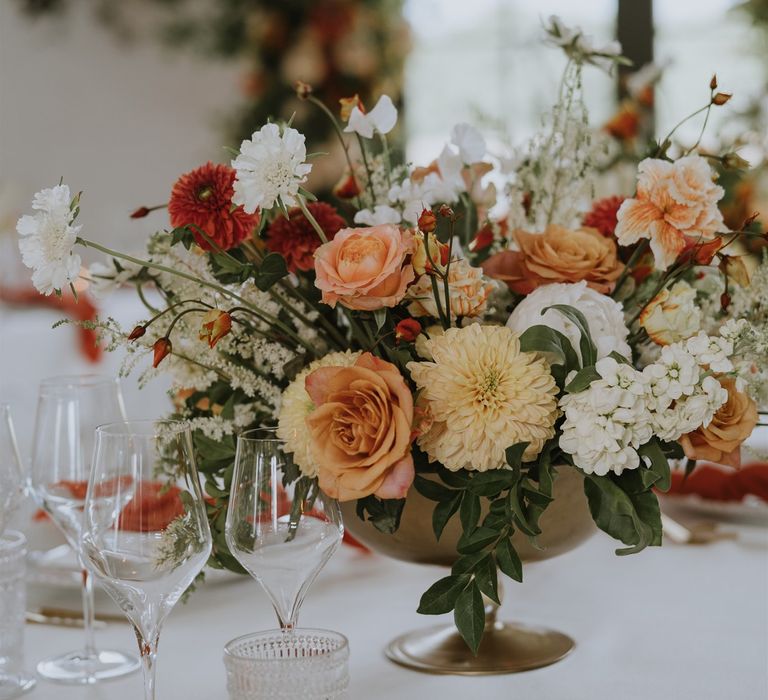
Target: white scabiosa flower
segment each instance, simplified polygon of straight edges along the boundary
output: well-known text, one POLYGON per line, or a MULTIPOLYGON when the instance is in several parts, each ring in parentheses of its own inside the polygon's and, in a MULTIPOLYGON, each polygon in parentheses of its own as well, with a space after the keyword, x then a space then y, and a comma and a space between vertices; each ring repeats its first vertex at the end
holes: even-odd
POLYGON ((397 111, 390 97, 386 95, 382 95, 373 109, 366 113, 361 110, 359 106, 354 106, 351 110, 348 123, 344 130, 347 133, 356 133, 366 138, 372 138, 375 131, 381 134, 388 134, 394 127, 397 120, 397 111))
POLYGON ((625 324, 621 304, 608 297, 589 288, 585 281, 572 284, 560 283, 541 286, 531 293, 515 308, 507 322, 507 326, 519 334, 535 325, 545 325, 561 332, 569 339, 576 352, 580 356, 579 344, 580 332, 577 326, 557 310, 550 309, 542 315, 543 309, 558 304, 562 304, 572 306, 584 315, 597 350, 598 359, 605 357, 614 351, 627 358, 631 358, 631 351, 627 342, 628 330, 625 324))
POLYGON ((276 204, 278 198, 287 206, 296 205, 299 186, 305 182, 312 166, 306 163, 305 135, 290 127, 285 127, 281 130, 278 125, 269 123, 265 125, 249 139, 242 142, 239 155, 230 163, 236 172, 232 202, 236 205, 241 205, 247 213, 252 214, 259 208, 270 209, 276 204))
POLYGON ((390 224, 398 224, 401 220, 401 216, 397 210, 387 205, 377 205, 372 209, 364 209, 357 212, 354 217, 354 222, 360 224, 371 226, 390 224))
POLYGON ((32 281, 36 289, 43 294, 48 295, 69 285, 78 277, 81 265, 81 257, 73 252, 81 226, 73 226, 76 213, 69 187, 65 185, 58 185, 52 188, 44 189, 34 195, 32 203, 33 215, 25 215, 18 220, 16 228, 20 236, 19 246, 24 264, 33 270, 32 281))
POLYGON ((625 469, 637 469, 641 464, 637 449, 652 438, 652 417, 646 402, 647 382, 643 375, 632 367, 608 357, 598 361, 595 367, 601 378, 592 382, 587 389, 579 393, 567 394, 560 399, 559 405, 565 416, 559 443, 562 450, 572 456, 575 465, 586 473, 604 476, 610 471, 620 475, 625 469))

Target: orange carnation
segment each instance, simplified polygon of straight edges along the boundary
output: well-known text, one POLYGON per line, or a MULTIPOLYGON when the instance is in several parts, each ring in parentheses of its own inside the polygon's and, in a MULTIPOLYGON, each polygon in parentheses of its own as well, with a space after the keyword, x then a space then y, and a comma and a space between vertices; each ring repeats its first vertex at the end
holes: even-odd
POLYGON ((549 225, 544 233, 536 234, 518 230, 512 234, 519 247, 518 251, 504 250, 490 257, 483 264, 483 270, 489 276, 505 282, 517 294, 528 294, 540 286, 555 283, 575 283, 583 280, 594 290, 604 294, 611 293, 624 266, 618 259, 616 242, 591 228, 571 230, 555 225, 549 225))

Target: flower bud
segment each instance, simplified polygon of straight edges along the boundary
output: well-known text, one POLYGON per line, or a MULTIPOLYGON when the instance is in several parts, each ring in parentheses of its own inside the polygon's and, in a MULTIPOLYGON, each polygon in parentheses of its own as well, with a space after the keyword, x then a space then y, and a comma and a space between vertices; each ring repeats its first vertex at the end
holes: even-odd
POLYGON ((471 252, 477 252, 483 250, 488 247, 493 243, 494 238, 493 227, 487 223, 478 230, 473 240, 469 243, 468 247, 471 252))
POLYGON ((225 336, 231 331, 231 315, 227 312, 217 309, 212 309, 205 314, 200 330, 199 339, 207 342, 212 349, 225 336))
POLYGON ((726 312, 729 306, 730 306, 731 298, 727 292, 722 292, 720 299, 721 309, 726 312))
POLYGON ((306 100, 313 92, 313 89, 311 85, 301 80, 297 80, 294 85, 294 87, 297 97, 302 100, 306 100))
POLYGON ((421 231, 425 233, 433 233, 436 227, 437 219, 434 213, 431 209, 423 209, 418 219, 418 226, 421 231))
POLYGON ((402 341, 407 342, 414 342, 422 330, 422 326, 418 320, 411 318, 406 318, 399 322, 396 326, 395 338, 398 343, 402 341))
POLYGON ((439 214, 445 218, 454 218, 454 212, 452 208, 446 204, 442 204, 439 209, 439 214))
POLYGON ((749 162, 744 159, 736 153, 731 152, 724 155, 722 159, 723 166, 728 169, 739 170, 744 170, 749 169, 750 165, 749 162))
POLYGON ((141 206, 130 214, 130 218, 135 219, 143 218, 147 216, 151 211, 151 209, 145 206, 141 206))
POLYGON ((347 173, 335 186, 333 190, 333 194, 340 199, 348 200, 353 198, 360 194, 362 190, 354 175, 351 173, 347 173))
POLYGON ((153 349, 153 368, 157 368, 161 361, 172 352, 172 343, 168 337, 163 337, 154 342, 153 349))
POLYGON ((718 92, 713 96, 712 100, 712 104, 717 106, 721 106, 727 103, 731 98, 733 94, 718 92))
POLYGON ((146 326, 142 325, 137 325, 131 332, 128 336, 128 341, 133 341, 145 335, 146 331, 146 326))
POLYGON ((732 280, 743 287, 749 286, 751 278, 750 271, 745 263, 745 256, 723 255, 720 260, 719 269, 728 279, 732 280))
POLYGON ((714 73, 713 75, 710 82, 710 89, 714 91, 717 87, 718 86, 716 73, 715 75, 714 73))

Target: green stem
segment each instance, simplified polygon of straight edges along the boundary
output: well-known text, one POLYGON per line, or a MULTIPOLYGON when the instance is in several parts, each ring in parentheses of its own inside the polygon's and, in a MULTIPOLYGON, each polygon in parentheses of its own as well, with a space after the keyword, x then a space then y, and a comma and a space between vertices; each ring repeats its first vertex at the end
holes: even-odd
MULTIPOLYGON (((665 143, 669 141, 676 130, 686 122, 695 116, 706 110, 711 109, 711 99, 709 103, 685 117, 677 123, 667 135, 659 144, 660 147, 665 143)), ((658 155, 661 149, 660 148, 654 153, 654 157, 658 155)))
POLYGON ((367 184, 371 199, 371 206, 375 206, 375 193, 373 187, 372 172, 368 160, 367 153, 362 136, 356 133, 357 138, 367 176, 367 184))
POLYGON ((329 243, 325 233, 308 208, 305 199, 300 194, 297 198, 301 210, 305 217, 317 233, 322 243, 324 244, 329 243))
POLYGON ((385 160, 385 171, 388 187, 390 189, 392 185, 391 180, 391 164, 390 153, 387 139, 385 134, 380 134, 380 138, 382 145, 383 152, 385 160))

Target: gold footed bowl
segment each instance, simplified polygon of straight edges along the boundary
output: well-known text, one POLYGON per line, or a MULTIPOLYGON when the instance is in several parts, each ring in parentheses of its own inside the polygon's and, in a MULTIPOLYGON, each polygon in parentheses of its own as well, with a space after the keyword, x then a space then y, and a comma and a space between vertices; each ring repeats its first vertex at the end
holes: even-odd
MULTIPOLYGON (((485 632, 477 656, 473 656, 453 624, 437 625, 406 633, 393 640, 386 648, 387 657, 398 664, 420 671, 440 674, 481 675, 513 673, 549 665, 565 657, 575 646, 574 640, 561 632, 496 620, 497 605, 487 604, 485 632)), ((374 551, 399 560, 450 567, 458 557, 456 545, 462 531, 457 515, 447 524, 439 542, 435 540, 432 524, 432 514, 435 504, 411 488, 406 502, 398 531, 391 535, 382 533, 356 516, 354 502, 342 504, 345 527, 356 539, 374 551)), ((537 538, 538 548, 534 547, 526 536, 516 531, 513 537, 513 543, 522 561, 528 563, 553 557, 575 548, 591 536, 596 529, 583 492, 583 476, 570 466, 561 466, 554 481, 553 500, 540 519, 541 534, 537 538)))

